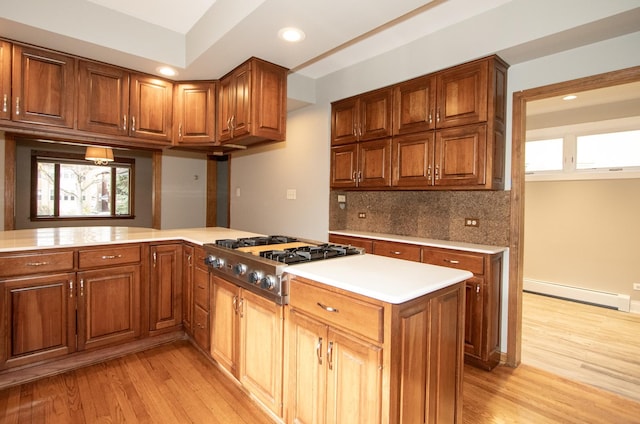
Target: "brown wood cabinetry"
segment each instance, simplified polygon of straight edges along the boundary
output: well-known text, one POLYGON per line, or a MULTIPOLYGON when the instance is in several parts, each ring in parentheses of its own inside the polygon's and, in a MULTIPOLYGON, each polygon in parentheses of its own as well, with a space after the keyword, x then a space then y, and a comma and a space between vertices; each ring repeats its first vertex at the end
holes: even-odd
POLYGON ((423 262, 438 265, 467 270, 473 273, 474 277, 468 280, 466 284, 465 352, 465 360, 473 365, 490 370, 500 363, 500 313, 502 274, 502 254, 489 254, 470 252, 461 252, 447 249, 423 247, 423 262))
POLYGON ((462 398, 463 287, 461 283, 399 305, 390 304, 331 288, 297 276, 291 283, 290 304, 286 311, 288 350, 286 373, 288 406, 285 416, 286 423, 339 423, 343 422, 390 423, 461 423, 462 398))
POLYGON ((350 188, 354 187, 373 188, 389 187, 391 183, 391 138, 383 139, 331 147, 331 188, 350 188))
POLYGON ((392 130, 392 91, 389 87, 332 103, 331 129, 332 133, 331 145, 339 145, 387 137, 391 136, 392 130))
POLYGON ((135 73, 131 75, 130 103, 129 107, 130 115, 129 136, 137 138, 164 141, 171 141, 172 131, 173 83, 153 76, 135 73))
POLYGON ((193 245, 185 243, 182 248, 182 324, 185 331, 188 335, 193 335, 192 329, 194 304, 193 292, 195 264, 195 248, 193 245))
POLYGON ((465 325, 465 361, 478 367, 490 370, 500 362, 500 312, 502 277, 502 253, 491 254, 422 246, 415 244, 387 241, 331 234, 328 239, 332 242, 357 246, 372 246, 368 253, 408 260, 416 261, 470 271, 475 275, 466 282, 465 325))
MULTIPOLYGON (((397 84, 388 89, 393 91, 393 143, 391 159, 392 189, 502 189, 504 185, 505 124, 506 102, 506 65, 496 55, 397 84)), ((348 107, 356 98, 365 97, 378 91, 332 103, 332 145, 350 143, 359 139, 347 133, 347 120, 356 115, 348 107), (339 128, 343 131, 337 134, 335 128, 339 128)), ((343 149, 332 155, 332 188, 366 188, 367 186, 347 181, 348 158, 343 149)), ((358 170, 352 164, 356 178, 358 170)))
POLYGON ((149 285, 149 299, 150 331, 179 327, 182 323, 182 244, 163 244, 161 245, 151 245, 150 250, 151 259, 149 285))
POLYGON ((204 350, 208 351, 210 346, 210 287, 211 283, 208 269, 204 262, 205 253, 203 247, 197 246, 195 249, 195 262, 193 280, 193 314, 192 333, 195 343, 204 350))
POLYGON ((40 124, 73 129, 75 116, 75 95, 76 59, 73 57, 20 45, 14 45, 12 63, 12 121, 33 124, 40 124))
POLYGON ((174 145, 207 145, 215 143, 215 121, 216 83, 203 81, 187 83, 182 82, 175 85, 174 108, 173 123, 174 127, 173 142, 174 145))
POLYGON ((256 58, 251 58, 222 78, 219 83, 217 112, 218 120, 218 142, 225 144, 234 144, 247 145, 267 141, 280 141, 286 138, 286 87, 287 69, 256 58))
POLYGON ((19 366, 67 355, 76 350, 76 301, 74 289, 75 273, 70 272, 35 276, 24 276, 8 279, 0 280, 0 303, 1 319, 0 336, 2 343, 2 349, 0 353, 0 369, 19 366))
POLYGON ((223 367, 236 377, 245 387, 276 415, 282 416, 282 368, 283 332, 283 308, 275 303, 258 296, 216 276, 212 276, 211 356, 223 367))
POLYGON ((7 120, 11 119, 11 106, 12 102, 11 89, 11 55, 12 46, 10 43, 0 40, 0 119, 7 120))

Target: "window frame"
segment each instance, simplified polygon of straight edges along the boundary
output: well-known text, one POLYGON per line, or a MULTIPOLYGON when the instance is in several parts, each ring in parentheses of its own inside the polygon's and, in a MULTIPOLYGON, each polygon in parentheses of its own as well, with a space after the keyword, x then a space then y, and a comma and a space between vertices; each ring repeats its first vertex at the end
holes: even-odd
MULTIPOLYGON (((135 219, 135 159, 131 158, 114 157, 114 161, 106 165, 94 165, 112 169, 119 167, 129 167, 129 214, 125 215, 115 215, 114 213, 116 206, 115 201, 116 195, 116 191, 112 190, 110 202, 111 206, 111 210, 109 215, 92 216, 60 216, 60 197, 54 203, 54 216, 38 216, 37 211, 38 189, 38 163, 42 160, 58 165, 63 164, 82 164, 87 165, 89 161, 85 159, 83 154, 63 152, 46 151, 32 150, 31 155, 30 215, 31 222, 44 221, 77 221, 110 220, 135 219)), ((59 166, 56 166, 57 171, 54 180, 54 196, 58 196, 60 189, 60 181, 59 166)), ((115 172, 111 172, 111 186, 115 188, 115 172)))
POLYGON ((582 136, 629 131, 640 129, 640 116, 633 117, 577 124, 531 130, 526 131, 526 142, 533 142, 546 139, 563 138, 563 169, 558 171, 534 171, 525 173, 525 181, 556 181, 579 180, 618 179, 640 178, 640 167, 612 168, 598 168, 576 169, 577 145, 577 137, 582 136))

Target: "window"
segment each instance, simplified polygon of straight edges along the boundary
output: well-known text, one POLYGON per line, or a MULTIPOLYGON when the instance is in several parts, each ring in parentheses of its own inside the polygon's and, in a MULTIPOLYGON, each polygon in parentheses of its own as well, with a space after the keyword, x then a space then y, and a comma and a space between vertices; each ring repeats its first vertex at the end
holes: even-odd
POLYGON ((85 160, 82 155, 53 152, 33 151, 32 156, 31 220, 49 219, 134 218, 133 203, 134 160, 119 158, 107 165, 96 165, 85 160), (49 193, 48 198, 41 193, 49 193))
POLYGON ((629 118, 541 129, 528 131, 525 146, 525 172, 527 181, 548 180, 567 180, 621 178, 640 178, 640 117, 629 118))

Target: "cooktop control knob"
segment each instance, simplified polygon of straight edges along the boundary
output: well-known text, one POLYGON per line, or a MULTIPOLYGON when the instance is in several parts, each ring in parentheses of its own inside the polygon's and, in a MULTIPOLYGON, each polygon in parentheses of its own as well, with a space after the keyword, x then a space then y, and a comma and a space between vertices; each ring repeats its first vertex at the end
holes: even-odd
POLYGON ((215 257, 216 256, 210 256, 209 259, 210 257, 209 265, 213 267, 213 268, 220 269, 224 266, 225 262, 224 259, 215 257))
POLYGON ((237 263, 233 268, 234 273, 239 276, 246 274, 247 270, 247 265, 241 263, 237 263))
POLYGON ((268 275, 261 279, 261 288, 268 290, 273 290, 275 286, 275 277, 271 275, 268 275))
POLYGON ((252 284, 258 284, 261 282, 262 278, 262 273, 259 271, 252 271, 249 275, 249 282, 252 284))

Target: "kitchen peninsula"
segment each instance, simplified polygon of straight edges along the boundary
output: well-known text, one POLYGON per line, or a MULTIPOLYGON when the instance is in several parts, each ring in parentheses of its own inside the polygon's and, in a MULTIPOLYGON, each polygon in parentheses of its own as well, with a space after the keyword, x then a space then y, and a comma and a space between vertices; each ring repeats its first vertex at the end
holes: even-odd
POLYGON ((0 358, 0 388, 87 363, 100 361, 188 335, 203 354, 213 358, 279 421, 314 420, 401 423, 425 422, 436 423, 461 422, 461 394, 464 324, 464 282, 473 276, 468 271, 366 254, 287 266, 286 272, 290 280, 290 295, 288 305, 269 305, 281 319, 260 322, 250 321, 262 313, 259 301, 253 301, 250 292, 237 288, 230 315, 222 318, 218 287, 226 281, 205 266, 203 245, 221 239, 260 236, 252 233, 224 228, 202 228, 170 230, 118 227, 84 227, 23 230, 0 232, 0 299, 2 352, 0 358), (238 333, 229 333, 233 347, 232 364, 228 369, 215 355, 222 347, 218 319, 237 325, 238 333), (276 329, 271 348, 256 350, 246 347, 262 342, 271 329, 276 329))

